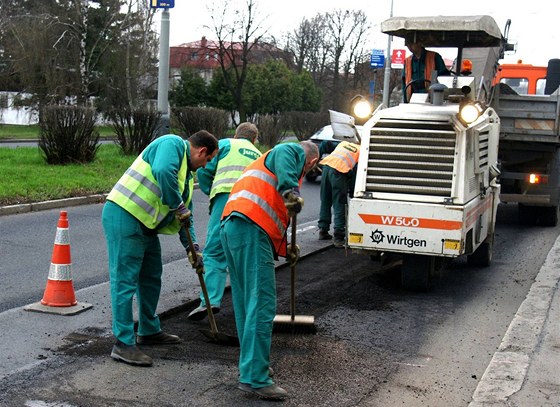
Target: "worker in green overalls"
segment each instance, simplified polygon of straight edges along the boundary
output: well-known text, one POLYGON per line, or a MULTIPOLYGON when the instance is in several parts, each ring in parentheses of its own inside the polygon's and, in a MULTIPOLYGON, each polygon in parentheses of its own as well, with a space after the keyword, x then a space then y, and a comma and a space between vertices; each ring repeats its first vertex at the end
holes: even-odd
MULTIPOLYGON (((183 246, 190 252, 184 227, 189 227, 194 242, 196 238, 192 217, 193 171, 204 166, 217 154, 218 142, 214 136, 206 131, 198 131, 186 141, 175 135, 160 136, 146 147, 115 185, 109 194, 103 209, 102 220, 108 250, 112 313, 112 328, 116 341, 110 357, 132 365, 149 366, 153 363, 152 358, 138 349, 136 345, 161 345, 178 343, 182 340, 178 336, 165 333, 161 330, 159 317, 156 313, 161 287, 161 277, 163 269, 160 241, 157 234, 179 234, 183 246), (135 294, 138 307, 138 332, 135 338, 133 314, 133 298, 135 294)), ((188 256, 194 269, 202 265, 201 254, 195 258, 188 256)), ((201 253, 198 244, 194 243, 195 251, 201 253)))

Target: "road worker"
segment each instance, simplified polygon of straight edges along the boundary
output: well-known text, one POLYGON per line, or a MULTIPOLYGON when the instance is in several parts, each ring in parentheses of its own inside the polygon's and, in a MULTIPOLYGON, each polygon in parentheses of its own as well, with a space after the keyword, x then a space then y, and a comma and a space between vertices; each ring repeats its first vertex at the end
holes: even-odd
POLYGON ((273 320, 276 313, 275 261, 279 256, 288 258, 291 265, 295 265, 299 257, 299 249, 287 244, 287 229, 291 218, 302 210, 304 200, 300 195, 299 188, 305 173, 315 166, 319 157, 317 145, 308 141, 279 144, 248 166, 233 187, 223 212, 220 236, 229 268, 236 325, 240 343, 239 372, 240 370, 238 389, 269 399, 284 399, 289 394, 270 378, 270 354, 273 320))
POLYGON ((403 99, 405 103, 409 101, 412 93, 426 93, 431 83, 431 76, 433 71, 436 71, 438 76, 444 76, 449 74, 442 57, 439 53, 426 50, 420 41, 416 41, 411 38, 405 38, 405 44, 413 54, 406 58, 403 72, 402 81, 403 99))
MULTIPOLYGON (((180 337, 162 331, 159 318, 156 312, 160 294, 163 267, 158 233, 171 234, 179 233, 180 239, 187 252, 189 247, 184 227, 189 227, 195 243, 196 237, 192 220, 193 171, 206 165, 217 153, 218 140, 211 134, 203 130, 194 134, 186 141, 175 135, 164 135, 151 142, 132 164, 112 189, 103 208, 102 221, 108 249, 110 283, 112 310, 112 327, 116 342, 112 349, 111 358, 133 365, 149 366, 153 363, 152 358, 138 349, 136 345, 162 345, 180 343, 180 337), (135 338, 133 314, 133 298, 135 294, 138 306, 138 330, 135 338)), ((194 269, 203 265, 199 245, 193 243, 198 257, 188 256, 194 269)))
MULTIPOLYGON (((213 313, 219 312, 226 284, 227 274, 227 264, 223 248, 220 239, 220 226, 222 213, 232 187, 247 165, 261 156, 261 152, 254 146, 258 136, 258 129, 253 123, 245 122, 237 126, 234 138, 227 138, 219 140, 219 154, 203 168, 197 169, 197 178, 200 190, 210 197, 210 215, 207 227, 207 235, 203 254, 205 269, 204 278, 213 313)), ((202 320, 207 314, 206 306, 203 294, 200 293, 201 304, 188 315, 188 319, 196 321, 202 320)))
POLYGON ((359 157, 360 145, 342 140, 337 146, 333 152, 321 160, 322 171, 320 195, 321 199, 320 212, 318 224, 319 230, 319 240, 330 240, 333 236, 329 233, 332 216, 331 206, 334 212, 334 246, 339 247, 344 245, 346 229, 345 224, 345 207, 349 190, 352 189, 355 181, 355 170, 359 157))

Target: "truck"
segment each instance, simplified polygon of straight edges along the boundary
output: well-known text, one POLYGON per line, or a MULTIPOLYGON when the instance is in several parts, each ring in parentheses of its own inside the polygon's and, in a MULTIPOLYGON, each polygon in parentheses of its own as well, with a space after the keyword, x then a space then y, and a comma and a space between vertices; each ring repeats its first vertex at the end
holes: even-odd
MULTIPOLYGON (((500 193, 498 153, 501 119, 490 103, 492 75, 482 78, 461 75, 458 68, 448 76, 431 76, 428 93, 414 93, 408 102, 391 107, 379 107, 365 123, 360 134, 360 150, 354 195, 349 201, 347 211, 346 246, 354 252, 374 254, 396 254, 402 259, 401 284, 407 290, 428 291, 433 279, 451 259, 466 255, 469 263, 484 266, 491 264, 496 216, 500 193)), ((506 50, 507 41, 491 16, 436 16, 432 17, 393 17, 381 23, 382 31, 387 34, 419 41, 428 48, 437 47, 454 48, 458 51, 454 66, 461 67, 464 49, 471 48, 506 50)), ((499 53, 495 58, 496 69, 499 53)))
POLYGON ((535 67, 525 64, 519 64, 524 66, 503 66, 496 77, 501 81, 495 84, 490 104, 501 119, 501 127, 499 145, 499 156, 501 193, 500 201, 507 204, 517 204, 519 221, 523 224, 531 225, 554 226, 558 225, 560 202, 560 97, 558 89, 560 73, 560 59, 551 59, 543 72, 542 67, 535 67), (537 84, 540 77, 543 94, 538 94, 537 84))

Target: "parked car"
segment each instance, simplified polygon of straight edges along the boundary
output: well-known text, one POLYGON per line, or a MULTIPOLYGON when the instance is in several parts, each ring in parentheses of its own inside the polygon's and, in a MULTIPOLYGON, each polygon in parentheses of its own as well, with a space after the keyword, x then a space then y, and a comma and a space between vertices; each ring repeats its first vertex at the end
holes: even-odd
MULTIPOLYGON (((321 158, 325 157, 332 152, 340 141, 334 138, 332 126, 330 125, 326 125, 319 130, 308 139, 317 145, 320 149, 321 158)), ((322 165, 318 165, 308 172, 305 177, 308 182, 315 182, 320 175, 322 171, 322 165)), ((362 126, 355 126, 358 131, 361 131, 362 126)))

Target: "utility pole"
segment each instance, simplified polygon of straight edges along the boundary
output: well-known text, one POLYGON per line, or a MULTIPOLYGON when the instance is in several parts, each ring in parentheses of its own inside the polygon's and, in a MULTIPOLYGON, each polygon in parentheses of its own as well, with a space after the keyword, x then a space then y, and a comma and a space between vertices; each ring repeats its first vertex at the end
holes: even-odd
POLYGON ((168 97, 169 85, 169 42, 170 20, 169 8, 163 8, 162 12, 161 23, 159 59, 158 84, 158 111, 162 113, 160 124, 160 135, 168 134, 170 129, 170 121, 168 97))
MULTIPOLYGON (((391 64, 391 45, 392 37, 390 34, 388 37, 387 53, 387 57, 385 61, 384 81, 383 90, 383 104, 387 107, 389 107, 390 86, 391 64)), ((391 1, 390 17, 393 17, 393 0, 391 1)))

